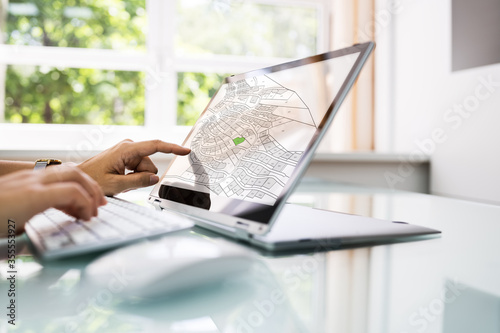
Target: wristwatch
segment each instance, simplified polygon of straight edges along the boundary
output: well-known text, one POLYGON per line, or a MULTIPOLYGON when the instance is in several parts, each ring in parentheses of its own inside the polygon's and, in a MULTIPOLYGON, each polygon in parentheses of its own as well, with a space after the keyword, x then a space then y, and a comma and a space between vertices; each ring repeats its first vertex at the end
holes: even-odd
POLYGON ((46 159, 37 159, 35 165, 34 170, 39 170, 44 169, 48 166, 53 165, 57 165, 62 164, 61 160, 53 159, 50 158, 46 159))

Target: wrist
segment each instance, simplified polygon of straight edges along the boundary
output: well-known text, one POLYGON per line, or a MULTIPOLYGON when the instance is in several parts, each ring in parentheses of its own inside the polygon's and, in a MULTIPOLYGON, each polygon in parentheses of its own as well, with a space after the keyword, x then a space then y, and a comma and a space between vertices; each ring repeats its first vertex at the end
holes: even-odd
POLYGON ((14 172, 24 170, 33 170, 34 166, 35 166, 35 162, 15 161, 0 161, 0 176, 8 174, 12 172, 14 172))

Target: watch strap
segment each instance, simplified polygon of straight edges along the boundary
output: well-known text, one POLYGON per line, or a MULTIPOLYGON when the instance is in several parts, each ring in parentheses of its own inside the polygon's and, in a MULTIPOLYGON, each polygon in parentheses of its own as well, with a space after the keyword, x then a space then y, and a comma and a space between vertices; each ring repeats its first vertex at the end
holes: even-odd
POLYGON ((38 159, 35 164, 34 170, 41 170, 46 168, 47 166, 52 165, 58 165, 63 163, 59 160, 55 159, 50 159, 50 158, 48 159, 38 159))

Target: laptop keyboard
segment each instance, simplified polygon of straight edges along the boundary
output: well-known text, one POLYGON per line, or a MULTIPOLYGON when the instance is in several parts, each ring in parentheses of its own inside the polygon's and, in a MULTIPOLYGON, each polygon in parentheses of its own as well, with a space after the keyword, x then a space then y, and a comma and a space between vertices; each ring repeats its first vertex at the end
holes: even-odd
POLYGON ((49 258, 64 257, 72 255, 96 251, 121 245, 143 238, 189 228, 194 225, 189 219, 166 211, 161 212, 122 200, 114 198, 107 198, 108 204, 99 208, 97 216, 88 221, 78 220, 56 209, 50 209, 32 218, 26 226, 26 232, 42 257, 49 258))

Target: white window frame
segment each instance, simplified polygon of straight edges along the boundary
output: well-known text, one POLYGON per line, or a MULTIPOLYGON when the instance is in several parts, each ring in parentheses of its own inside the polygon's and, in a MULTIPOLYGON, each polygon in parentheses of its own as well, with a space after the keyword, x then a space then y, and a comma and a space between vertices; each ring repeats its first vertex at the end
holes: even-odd
MULTIPOLYGON (((146 38, 146 52, 138 52, 101 49, 0 45, 0 66, 11 65, 44 65, 58 67, 83 68, 130 71, 142 71, 146 72, 145 95, 145 126, 113 126, 54 124, 20 124, 0 123, 0 150, 40 150, 63 151, 97 151, 102 150, 126 138, 134 140, 160 139, 181 144, 191 127, 176 125, 177 105, 177 72, 230 73, 240 73, 288 61, 291 58, 268 58, 258 57, 252 58, 235 56, 197 57, 175 57, 174 48, 176 1, 168 0, 146 0, 146 9, 148 17, 148 34, 146 38)), ((317 53, 325 52, 329 49, 330 33, 330 0, 245 0, 261 4, 280 5, 294 5, 316 7, 318 12, 317 53)))

